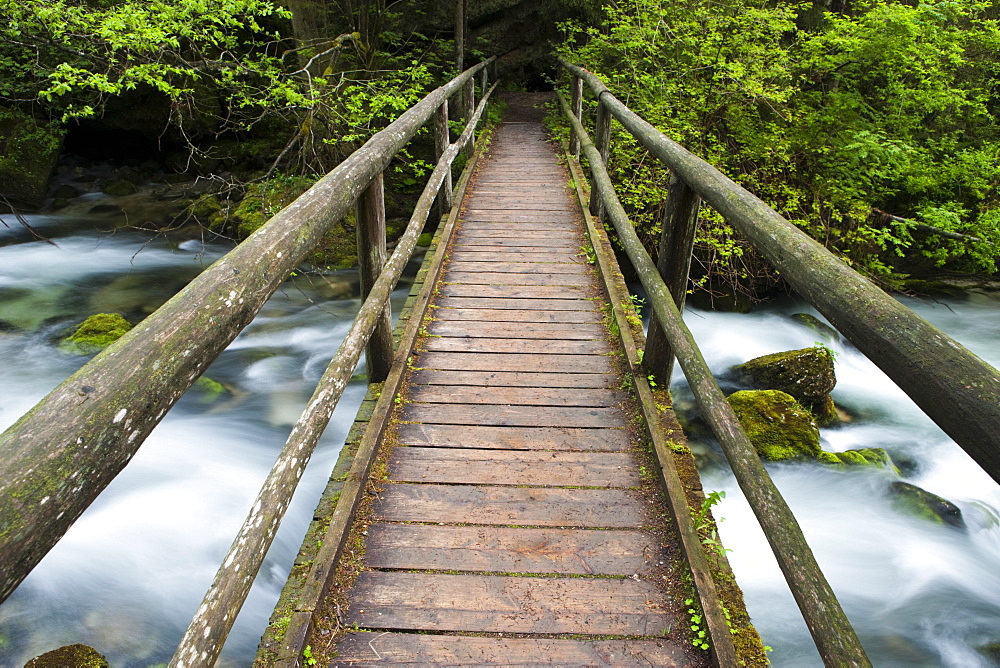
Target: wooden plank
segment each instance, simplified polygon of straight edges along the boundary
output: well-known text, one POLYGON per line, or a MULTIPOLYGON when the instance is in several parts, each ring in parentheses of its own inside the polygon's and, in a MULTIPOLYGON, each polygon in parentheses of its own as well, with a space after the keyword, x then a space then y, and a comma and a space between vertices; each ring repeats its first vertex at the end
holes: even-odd
POLYGON ((411 372, 410 379, 411 384, 422 384, 471 385, 479 387, 550 387, 603 388, 618 386, 618 377, 609 372, 601 373, 511 372, 481 370, 461 370, 419 369, 411 372))
POLYGON ((657 636, 671 628, 679 619, 667 613, 659 602, 664 596, 653 583, 625 578, 549 578, 384 572, 361 572, 353 588, 351 598, 357 602, 346 614, 345 624, 370 628, 513 633, 581 633, 602 635, 657 636))
POLYGON ((579 249, 563 249, 513 248, 493 249, 471 246, 455 245, 452 250, 450 258, 467 262, 490 262, 494 263, 517 262, 566 263, 583 265, 587 263, 585 254, 579 249))
POLYGON ((581 243, 579 239, 575 240, 560 238, 533 238, 529 240, 525 239, 471 237, 469 234, 456 239, 458 245, 492 248, 528 247, 533 248, 545 248, 579 250, 581 243))
POLYGON ((531 405, 540 406, 608 407, 618 405, 627 398, 629 394, 616 390, 605 389, 551 388, 477 387, 465 385, 414 385, 407 394, 407 400, 416 403, 531 405))
POLYGON ((556 263, 534 262, 513 262, 491 265, 489 263, 465 261, 454 257, 449 264, 449 270, 453 272, 467 273, 472 272, 503 273, 520 273, 573 275, 592 276, 592 267, 583 263, 556 263))
POLYGON ((541 426, 590 428, 621 427, 627 426, 622 410, 617 408, 599 407, 512 406, 485 404, 420 404, 410 403, 403 406, 401 417, 402 421, 441 424, 512 426, 541 426))
POLYGON ((508 209, 504 210, 488 209, 464 209, 461 215, 461 221, 483 221, 514 222, 518 221, 531 222, 557 222, 572 221, 579 218, 579 214, 563 211, 528 210, 524 209, 508 209))
POLYGON ((628 433, 623 429, 598 429, 535 427, 509 427, 401 424, 398 428, 398 439, 401 444, 432 447, 543 450, 567 450, 616 452, 629 448, 628 433))
POLYGON ((558 233, 569 234, 573 233, 580 234, 580 226, 572 222, 527 222, 507 221, 503 222, 487 221, 465 221, 462 228, 467 232, 473 231, 477 232, 485 230, 502 230, 510 232, 523 231, 540 231, 552 234, 558 233))
POLYGON ((546 638, 509 638, 403 633, 350 632, 337 646, 336 665, 351 665, 359 663, 378 663, 382 665, 538 665, 587 666, 663 666, 667 668, 697 665, 675 642, 664 640, 614 640, 588 641, 546 638))
POLYGON ((487 371, 494 372, 513 371, 532 372, 543 368, 547 374, 609 374, 614 372, 609 356, 587 355, 486 354, 476 353, 423 352, 414 361, 416 366, 423 369, 462 371, 487 371))
POLYGON ((448 270, 442 278, 442 282, 453 283, 463 283, 467 284, 532 286, 539 285, 562 286, 587 286, 592 285, 594 281, 593 277, 587 274, 559 273, 529 273, 477 272, 468 272, 448 270))
POLYGON ((598 324, 603 322, 604 315, 598 310, 568 310, 548 311, 540 309, 517 310, 510 308, 505 309, 483 308, 436 308, 433 313, 433 317, 438 320, 457 321, 521 322, 550 323, 581 323, 598 324))
POLYGON ((487 298, 492 297, 527 299, 540 299, 555 300, 564 299, 571 300, 588 299, 593 295, 594 290, 581 286, 510 286, 470 284, 449 284, 445 283, 438 286, 438 294, 446 296, 487 298))
POLYGON ((393 483, 386 485, 375 502, 375 517, 384 521, 557 527, 624 528, 642 528, 648 524, 636 491, 617 489, 582 489, 393 483))
POLYGON ((366 566, 376 569, 444 570, 490 572, 547 573, 601 575, 644 575, 666 560, 665 551, 651 534, 627 530, 529 529, 502 527, 473 527, 376 523, 368 527, 366 546, 366 566))
POLYGON ((524 338, 580 340, 606 340, 607 332, 603 325, 591 323, 553 323, 489 322, 434 320, 427 327, 429 334, 440 336, 500 338, 524 338))
POLYGON ((408 447, 398 447, 393 450, 389 463, 389 479, 399 482, 499 485, 567 486, 619 488, 637 487, 640 480, 634 461, 628 453, 509 451, 490 449, 463 449, 408 447))
POLYGON ((580 299, 575 300, 571 299, 560 300, 485 298, 459 297, 449 297, 439 296, 435 301, 435 318, 437 309, 482 309, 505 310, 536 310, 545 313, 551 310, 590 312, 598 311, 599 301, 580 299))
POLYGON ((520 223, 509 223, 499 220, 495 223, 487 223, 483 226, 466 229, 464 223, 462 230, 456 235, 456 239, 483 238, 549 239, 554 238, 559 239, 574 238, 578 240, 583 237, 579 227, 570 225, 560 226, 563 232, 559 233, 548 230, 518 229, 511 227, 520 223))
POLYGON ((538 339, 506 339, 450 337, 432 337, 424 338, 422 342, 423 350, 442 352, 492 353, 515 354, 585 354, 594 355, 609 354, 610 348, 606 342, 596 340, 588 341, 538 339))

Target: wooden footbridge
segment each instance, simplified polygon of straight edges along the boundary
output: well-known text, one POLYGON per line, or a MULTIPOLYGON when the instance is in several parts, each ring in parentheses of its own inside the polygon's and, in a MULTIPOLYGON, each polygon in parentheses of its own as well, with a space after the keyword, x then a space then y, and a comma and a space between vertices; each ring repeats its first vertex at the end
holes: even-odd
POLYGON ((558 98, 573 132, 570 150, 560 155, 541 127, 542 109, 531 96, 512 97, 506 122, 475 144, 475 130, 490 94, 484 62, 428 95, 148 318, 67 380, 0 436, 0 601, 5 599, 136 452, 146 436, 335 223, 356 205, 364 305, 290 435, 170 664, 201 667, 215 663, 316 443, 366 348, 370 388, 257 653, 258 666, 385 664, 761 665, 767 662, 722 552, 704 549, 712 521, 666 390, 675 357, 766 535, 826 665, 871 665, 790 512, 720 391, 681 317, 694 232, 702 202, 715 208, 856 346, 868 355, 992 476, 1000 480, 1000 374, 866 281, 753 196, 638 118, 590 73, 569 63, 571 101, 558 98), (657 265, 643 251, 605 169, 612 116, 674 174, 657 265), (387 260, 381 173, 418 130, 432 120, 439 159, 402 238, 387 260), (394 332, 387 301, 436 202, 444 216, 394 332), (648 294, 652 318, 648 342, 616 264, 609 234, 628 257, 648 294), (581 122, 584 82, 597 99, 594 142, 581 122), (448 113, 450 99, 461 100, 467 129, 452 142, 448 113), (454 189, 450 163, 464 150, 470 163, 454 189), (591 167, 591 196, 577 159, 581 151, 591 167), (475 106, 474 82, 478 74, 483 99, 475 106))

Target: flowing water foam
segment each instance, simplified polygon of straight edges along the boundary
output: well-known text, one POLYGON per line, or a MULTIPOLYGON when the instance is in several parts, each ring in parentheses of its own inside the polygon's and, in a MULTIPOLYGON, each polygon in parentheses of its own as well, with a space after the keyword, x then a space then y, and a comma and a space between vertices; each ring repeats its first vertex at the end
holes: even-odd
MULTIPOLYGON (((902 479, 954 502, 962 511, 968 527, 964 530, 901 514, 892 504, 887 486, 898 478, 888 471, 871 469, 836 470, 809 463, 770 464, 767 469, 795 514, 817 559, 876 666, 951 666, 958 668, 995 665, 978 648, 1000 640, 1000 487, 928 418, 879 370, 847 342, 824 337, 787 316, 796 312, 818 313, 800 304, 782 304, 748 315, 713 313, 689 309, 685 317, 715 374, 724 377, 732 366, 760 355, 823 343, 837 352, 835 401, 857 417, 851 424, 822 430, 822 448, 832 451, 869 447, 884 447, 903 468, 902 479)), ((696 444, 706 490, 723 490, 728 494, 714 512, 721 518, 720 532, 752 616, 766 643, 774 648, 771 658, 775 666, 819 666, 823 665, 757 522, 715 444, 696 444)), ((909 306, 992 364, 1000 364, 1000 331, 996 327, 1000 298, 994 293, 972 293, 967 299, 942 302, 904 300, 909 306)), ((682 380, 673 387, 680 405, 690 401, 690 394, 682 380)))

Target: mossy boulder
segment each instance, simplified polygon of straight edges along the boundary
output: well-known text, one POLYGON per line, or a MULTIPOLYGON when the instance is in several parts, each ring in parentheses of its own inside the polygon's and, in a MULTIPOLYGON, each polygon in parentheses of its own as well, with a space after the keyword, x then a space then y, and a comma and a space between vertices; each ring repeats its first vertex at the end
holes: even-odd
POLYGON ((110 664, 105 657, 93 648, 82 644, 73 644, 56 649, 32 659, 25 664, 25 668, 108 668, 110 664))
POLYGON ((227 393, 226 387, 217 381, 205 376, 200 376, 192 387, 196 392, 198 402, 204 404, 213 404, 227 393))
POLYGON ((13 109, 0 109, 0 193, 12 200, 31 205, 40 205, 45 197, 49 180, 53 171, 61 148, 64 132, 56 123, 39 123, 29 115, 13 109))
POLYGON ((836 384, 833 354, 828 348, 818 346, 797 350, 775 353, 756 358, 735 367, 744 381, 755 387, 770 390, 779 390, 792 396, 813 414, 821 426, 838 420, 836 409, 830 393, 836 384))
POLYGON ((965 522, 960 509, 954 503, 914 485, 899 480, 890 484, 893 506, 901 512, 938 524, 944 524, 960 528, 965 528, 965 522))
POLYGON ((823 451, 819 453, 818 460, 824 463, 836 466, 864 466, 887 469, 898 474, 899 470, 895 465, 888 453, 883 448, 864 448, 835 453, 823 451))
POLYGON ((133 327, 122 315, 115 313, 102 313, 90 316, 68 337, 61 342, 60 347, 63 351, 75 354, 90 354, 100 351, 118 339, 133 327))
POLYGON ((819 428, 812 414, 790 395, 779 390, 746 390, 733 393, 727 399, 761 458, 770 461, 778 461, 818 457, 821 451, 820 446, 819 428))

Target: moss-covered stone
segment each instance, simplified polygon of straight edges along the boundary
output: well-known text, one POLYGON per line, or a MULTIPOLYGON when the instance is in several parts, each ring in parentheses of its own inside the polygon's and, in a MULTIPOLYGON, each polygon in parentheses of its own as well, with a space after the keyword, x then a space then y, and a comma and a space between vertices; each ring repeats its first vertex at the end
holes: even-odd
POLYGON ((830 394, 836 383, 833 354, 828 348, 818 347, 775 353, 753 359, 736 367, 736 371, 751 385, 764 389, 782 391, 792 396, 813 413, 820 425, 828 424, 838 419, 836 408, 830 394))
POLYGON ((820 462, 840 466, 865 466, 888 469, 898 474, 899 470, 885 450, 881 448, 865 448, 844 451, 839 453, 821 452, 818 457, 820 462))
POLYGON ((992 642, 981 646, 977 648, 979 652, 990 659, 999 666, 1000 664, 1000 641, 992 642))
POLYGON ((226 393, 226 389, 224 385, 206 376, 202 376, 197 379, 193 386, 198 395, 198 399, 199 403, 210 404, 215 402, 226 393))
POLYGON ((32 659, 25 664, 25 668, 108 668, 109 664, 106 658, 93 648, 82 644, 73 644, 56 649, 32 659))
POLYGON ((417 246, 427 247, 432 243, 433 239, 433 234, 429 232, 425 232, 418 237, 417 242, 417 246))
POLYGON ((727 399, 740 421, 749 438, 762 458, 769 461, 779 461, 809 457, 818 457, 820 453, 819 430, 813 415, 787 393, 777 390, 747 390, 734 393, 727 399))
POLYGON ((76 354, 90 354, 101 350, 115 341, 131 329, 132 325, 122 316, 116 313, 103 313, 90 316, 76 329, 74 333, 61 342, 60 349, 66 352, 76 354))
POLYGON ((137 192, 138 188, 135 184, 128 180, 121 179, 119 180, 112 181, 102 186, 102 191, 109 195, 119 197, 131 195, 137 192))
POLYGON ((58 125, 53 123, 41 124, 30 116, 17 110, 0 108, 0 193, 12 200, 31 205, 40 205, 45 197, 48 183, 60 151, 64 132, 58 125))
POLYGON ((893 506, 900 511, 931 522, 964 528, 965 524, 961 511, 954 503, 914 485, 899 480, 890 484, 893 506))

